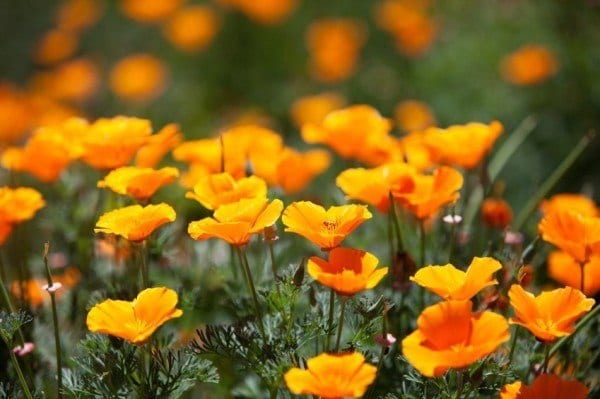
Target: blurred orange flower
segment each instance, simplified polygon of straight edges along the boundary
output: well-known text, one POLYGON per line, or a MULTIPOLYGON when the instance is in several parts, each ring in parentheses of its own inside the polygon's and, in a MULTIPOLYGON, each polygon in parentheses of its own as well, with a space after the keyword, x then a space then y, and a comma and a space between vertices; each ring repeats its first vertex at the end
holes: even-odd
POLYGON ((417 321, 417 329, 402 341, 402 351, 407 360, 423 375, 427 377, 440 377, 449 369, 461 369, 494 352, 503 343, 509 340, 510 335, 508 323, 504 317, 491 311, 472 313, 472 303, 467 300, 461 301, 451 300, 441 302, 424 309, 417 321))
POLYGON ((84 152, 81 160, 96 169, 103 170, 118 168, 127 164, 134 156, 137 151, 147 142, 152 130, 149 120, 120 116, 111 119, 101 118, 92 123, 80 139, 84 152))
POLYGON ((122 12, 128 17, 138 22, 145 23, 154 23, 163 21, 180 7, 184 0, 154 0, 150 1, 144 0, 120 0, 119 5, 122 12))
POLYGON ((470 299, 484 288, 499 283, 494 277, 495 272, 502 269, 502 265, 495 259, 488 257, 475 257, 465 272, 448 263, 444 266, 432 265, 419 269, 414 276, 410 277, 410 280, 427 289, 433 292, 446 300, 463 300, 470 299))
POLYGON ((547 215, 540 221, 538 228, 542 239, 555 245, 567 253, 579 262, 587 262, 592 254, 600 252, 600 217, 586 217, 574 211, 567 210, 553 212, 547 215))
POLYGON ((350 398, 358 398, 364 395, 368 387, 375 379, 378 368, 365 362, 364 356, 356 352, 333 354, 323 353, 306 361, 307 369, 292 368, 285 373, 284 377, 287 387, 295 395, 315 395, 325 399, 350 398))
POLYGON ((309 275, 322 284, 333 289, 340 295, 351 296, 360 291, 366 290, 375 287, 388 271, 387 267, 376 269, 379 261, 375 256, 370 253, 360 250, 349 248, 338 247, 333 249, 329 252, 329 261, 314 256, 309 259, 307 265, 307 270, 309 275))
POLYGON ((471 123, 464 125, 454 125, 445 129, 437 128, 430 128, 425 131, 425 144, 430 148, 434 160, 439 163, 457 165, 466 169, 471 169, 475 167, 491 149, 494 143, 503 131, 503 127, 501 123, 497 121, 493 121, 488 125, 481 123, 471 123))
POLYGON ((326 210, 322 207, 309 201, 294 202, 287 207, 283 213, 282 220, 286 227, 284 231, 295 233, 304 237, 318 246, 324 251, 328 251, 340 245, 343 240, 366 220, 371 218, 372 216, 365 205, 357 205, 353 204, 338 206, 332 206, 326 210))
POLYGON ((137 152, 135 160, 135 165, 139 167, 144 167, 151 168, 157 165, 165 154, 171 150, 183 140, 183 135, 180 133, 178 124, 171 123, 163 127, 157 134, 150 136, 145 144, 137 152))
POLYGON ((462 174, 455 169, 443 166, 434 170, 432 175, 423 175, 417 174, 412 176, 412 182, 404 180, 392 186, 392 194, 395 200, 407 209, 419 219, 424 220, 428 219, 436 215, 444 206, 454 203, 460 196, 459 191, 462 187, 463 183, 463 179, 462 174))
POLYGON ((595 217, 600 215, 599 210, 594 201, 588 197, 580 194, 563 193, 561 194, 557 194, 548 199, 541 201, 540 208, 541 212, 546 215, 556 211, 561 211, 570 210, 580 214, 583 216, 590 216, 595 217))
POLYGON ((210 44, 218 31, 220 23, 214 11, 211 7, 200 5, 194 5, 182 8, 176 11, 169 19, 164 27, 164 33, 166 38, 174 45, 181 50, 188 52, 197 52, 202 50, 210 44))
POLYGON ((434 167, 434 163, 431 150, 430 150, 425 141, 425 133, 418 131, 414 131, 401 137, 398 141, 398 146, 402 161, 404 161, 413 166, 421 172, 434 167))
POLYGON ((390 192, 393 185, 402 185, 403 180, 406 184, 413 185, 412 175, 417 172, 407 163, 396 162, 382 165, 373 169, 357 168, 348 169, 339 174, 336 180, 336 185, 341 188, 346 195, 346 199, 354 199, 376 207, 380 212, 385 213, 388 211, 390 204, 390 192))
POLYGON ((216 0, 220 4, 232 7, 242 12, 256 22, 268 25, 274 25, 279 23, 285 19, 295 8, 297 6, 298 0, 216 0))
POLYGON ((558 63, 555 55, 551 50, 541 45, 531 44, 523 46, 514 52, 504 57, 500 66, 502 77, 508 82, 516 85, 525 86, 538 84, 543 82, 558 72, 558 63))
POLYGON ((328 168, 331 162, 331 158, 328 152, 324 150, 313 150, 302 153, 290 148, 285 148, 280 154, 275 170, 275 176, 273 184, 280 187, 288 194, 296 194, 305 188, 315 176, 319 175, 328 168))
POLYGON ((394 112, 394 118, 397 125, 401 129, 406 133, 423 130, 436 125, 436 120, 432 109, 425 103, 415 100, 405 100, 396 105, 394 112))
POLYGON ((152 197, 157 190, 163 186, 172 182, 179 176, 179 171, 173 167, 167 167, 157 170, 150 168, 143 168, 132 166, 125 166, 113 170, 102 180, 97 183, 97 187, 102 188, 108 188, 116 193, 124 195, 128 195, 139 201, 144 201, 152 197))
POLYGON ((35 92, 56 100, 80 102, 90 99, 96 92, 100 84, 100 73, 97 66, 91 59, 81 58, 62 63, 53 70, 35 73, 32 77, 30 83, 31 88, 35 92))
MULTIPOLYGON (((548 256, 548 273, 551 278, 567 286, 579 289, 581 288, 581 277, 582 265, 574 259, 568 253, 561 251, 553 251, 548 256)), ((600 290, 600 254, 592 254, 588 262, 583 265, 584 275, 584 294, 589 297, 594 297, 600 290)))
POLYGON ((57 26, 62 30, 77 33, 92 26, 102 17, 104 5, 102 0, 66 0, 61 2, 58 9, 56 19, 57 26))
POLYGON ((163 203, 156 205, 148 205, 144 207, 137 205, 129 206, 117 209, 103 214, 98 220, 94 229, 95 233, 115 234, 123 237, 133 242, 140 242, 145 240, 157 229, 166 223, 173 222, 176 217, 175 211, 170 205, 163 203))
POLYGON ((73 55, 79 46, 79 41, 76 35, 75 35, 70 32, 56 29, 47 32, 41 39, 37 46, 33 55, 34 62, 44 65, 51 65, 56 64, 67 59, 73 55))
MULTIPOLYGON (((135 103, 141 103, 153 100, 161 95, 166 88, 168 73, 167 65, 161 60, 149 54, 133 54, 122 59, 115 64, 110 72, 110 89, 120 98, 125 101, 135 103)), ((143 4, 147 4, 144 0, 143 4)))
MULTIPOLYGON (((50 297, 42 287, 47 284, 47 280, 37 279, 30 279, 23 282, 23 287, 18 280, 14 280, 10 287, 12 295, 18 298, 23 298, 28 304, 34 308, 37 308, 50 299, 50 297)), ((65 290, 63 290, 74 286, 81 279, 81 273, 74 267, 70 267, 65 269, 62 274, 53 275, 53 282, 61 284, 63 289, 56 291, 56 297, 59 298, 64 294, 65 290)))
POLYGON ((133 301, 114 300, 108 299, 96 305, 88 312, 86 323, 89 331, 110 335, 124 339, 136 345, 141 345, 146 343, 154 332, 166 322, 183 314, 182 310, 177 308, 178 297, 175 291, 165 287, 156 287, 142 290, 133 301))
POLYGON ((502 199, 498 198, 487 198, 482 202, 481 209, 482 219, 485 224, 493 228, 502 229, 506 228, 513 221, 513 213, 512 209, 508 203, 502 199))
POLYGON ((0 187, 0 222, 11 224, 18 224, 33 218, 37 211, 44 207, 46 203, 39 192, 33 188, 23 187, 12 188, 5 186, 0 187))
POLYGON ((218 174, 211 174, 204 177, 194 186, 194 191, 186 193, 186 197, 197 201, 209 210, 214 210, 223 205, 233 203, 245 198, 247 199, 258 198, 266 198, 267 192, 267 185, 264 180, 256 176, 252 176, 236 180, 227 172, 218 174))
POLYGON ((33 124, 34 120, 33 109, 31 102, 25 93, 8 83, 0 81, 0 144, 8 143, 16 141, 24 135, 33 124))
POLYGON ((391 124, 389 120, 381 116, 377 110, 367 105, 355 105, 329 113, 320 125, 307 124, 302 127, 302 138, 308 143, 321 143, 327 145, 344 158, 349 159, 368 160, 373 149, 388 136, 391 129, 391 124))
POLYGON ((588 396, 589 389, 583 384, 575 380, 572 381, 562 380, 557 376, 553 374, 540 374, 533 382, 530 386, 526 386, 520 381, 505 385, 500 392, 500 399, 563 399, 567 398, 572 399, 586 399, 588 396))
POLYGON ((551 342, 561 337, 570 335, 574 330, 574 323, 592 308, 595 303, 594 299, 587 298, 579 290, 569 287, 543 292, 536 297, 532 294, 525 291, 519 284, 513 284, 508 293, 512 307, 514 308, 516 317, 510 320, 510 324, 517 324, 526 328, 540 340, 547 342, 551 342))
POLYGON ((343 108, 346 103, 346 99, 340 94, 332 92, 326 92, 320 94, 302 97, 294 102, 291 107, 290 112, 293 121, 296 127, 301 128, 304 124, 320 125, 328 114, 333 111, 343 108))
POLYGON ((346 79, 354 73, 359 56, 359 52, 366 41, 367 33, 365 27, 358 20, 338 18, 339 19, 322 19, 311 23, 306 34, 306 43, 310 56, 311 70, 317 79, 326 82, 334 82, 346 79))
POLYGON ((188 232, 191 237, 196 240, 204 240, 212 238, 217 238, 222 239, 234 246, 242 246, 247 244, 253 234, 259 233, 266 227, 270 226, 276 222, 280 215, 283 208, 283 203, 278 199, 273 200, 270 204, 266 198, 254 198, 250 199, 242 199, 234 203, 222 205, 214 212, 214 218, 205 218, 199 221, 191 222, 188 227, 188 232))

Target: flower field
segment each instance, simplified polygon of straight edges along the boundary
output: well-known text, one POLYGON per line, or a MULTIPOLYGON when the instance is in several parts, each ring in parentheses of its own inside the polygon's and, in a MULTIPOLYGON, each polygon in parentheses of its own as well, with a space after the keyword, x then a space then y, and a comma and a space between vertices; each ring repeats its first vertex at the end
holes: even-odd
POLYGON ((600 106, 600 4, 596 1, 512 1, 355 0, 324 2, 304 0, 36 0, 3 4, 0 12, 0 159, 0 398, 202 398, 539 399, 600 398, 600 208, 597 203, 600 106))

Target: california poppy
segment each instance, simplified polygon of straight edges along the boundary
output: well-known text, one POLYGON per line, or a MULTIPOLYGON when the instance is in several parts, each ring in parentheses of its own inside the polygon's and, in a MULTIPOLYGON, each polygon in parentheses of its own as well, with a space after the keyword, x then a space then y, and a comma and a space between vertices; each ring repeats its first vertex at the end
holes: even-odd
POLYGON ((574 323, 592 308, 595 303, 594 299, 588 298, 579 290, 569 287, 543 292, 536 297, 523 289, 519 284, 513 284, 508 292, 510 302, 514 309, 516 317, 511 319, 509 323, 521 325, 526 328, 539 339, 546 342, 551 342, 560 337, 570 335, 574 330, 574 323))
POLYGON ((307 270, 309 275, 322 284, 333 289, 341 295, 351 296, 362 290, 370 289, 376 286, 383 277, 387 274, 388 269, 387 267, 376 269, 379 261, 375 256, 368 252, 350 248, 336 247, 329 252, 329 260, 327 261, 317 257, 311 257, 307 264, 307 270))
POLYGON ((326 92, 320 94, 302 97, 297 100, 292 104, 290 112, 294 124, 299 128, 306 124, 320 125, 328 114, 333 111, 343 108, 346 103, 345 98, 340 94, 332 92, 326 92))
POLYGON ((95 233, 115 234, 123 237, 133 242, 139 242, 146 239, 157 229, 163 225, 175 220, 176 214, 173 208, 169 204, 161 203, 157 205, 148 205, 144 207, 137 205, 129 206, 111 211, 101 215, 94 229, 95 233))
POLYGON ((563 380, 558 376, 551 374, 540 374, 529 387, 520 381, 505 385, 500 392, 500 399, 563 399, 567 398, 572 399, 586 399, 588 396, 589 389, 583 384, 575 380, 563 380))
POLYGON ((176 308, 178 297, 176 292, 165 287, 156 287, 142 290, 133 301, 115 300, 108 299, 101 303, 95 305, 88 313, 86 323, 89 331, 110 335, 124 339, 136 345, 141 345, 147 342, 153 333, 166 322, 171 319, 179 317, 183 314, 182 310, 176 308))
POLYGON ((322 207, 309 201, 301 201, 290 204, 284 211, 282 218, 283 223, 286 227, 285 231, 295 233, 304 237, 320 247, 324 251, 332 249, 336 247, 353 231, 365 221, 373 216, 364 205, 352 205, 333 206, 326 210, 322 207))
POLYGON ((140 201, 144 201, 150 198, 161 187, 175 180, 179 175, 178 169, 171 167, 167 167, 157 170, 150 168, 143 168, 132 166, 125 166, 113 170, 102 180, 97 183, 97 186, 101 188, 108 188, 119 194, 128 195, 140 201))
POLYGON ((498 198, 486 198, 481 205, 481 213, 483 221, 485 224, 493 228, 502 229, 506 228, 512 222, 513 216, 513 212, 511 207, 505 200, 498 198))
POLYGON ((556 211, 563 211, 570 210, 580 214, 583 216, 590 216, 595 217, 600 215, 599 209, 598 208, 593 200, 586 196, 581 194, 565 193, 557 194, 541 202, 540 207, 541 212, 546 215, 556 211))
POLYGON ((417 321, 417 329, 405 338, 402 342, 403 354, 412 365, 422 374, 428 377, 438 377, 444 374, 450 368, 458 369, 468 366, 478 360, 496 351, 499 345, 507 341, 510 335, 508 323, 501 315, 488 311, 472 313, 472 303, 467 300, 460 301, 452 300, 442 302, 428 307, 422 312, 417 321))
POLYGON ((120 0, 119 5, 122 12, 128 17, 138 22, 147 23, 156 23, 164 20, 181 6, 184 0, 155 0, 148 2, 145 0, 120 0))
POLYGON ((364 356, 356 352, 333 354, 324 353, 307 360, 307 369, 292 368, 285 373, 284 377, 287 387, 292 393, 300 395, 315 395, 325 399, 350 398, 358 398, 363 396, 370 384, 374 381, 377 371, 376 367, 365 362, 364 356))
POLYGON ((541 220, 538 227, 542 239, 555 245, 566 252, 576 260, 584 263, 588 261, 592 253, 600 251, 600 217, 586 217, 574 211, 568 210, 563 210, 550 213, 541 220))
POLYGON ((209 217, 203 219, 199 221, 191 222, 188 227, 188 232, 193 239, 198 240, 205 240, 211 238, 220 238, 235 246, 242 246, 247 244, 253 234, 259 233, 266 227, 274 224, 279 217, 283 208, 283 203, 278 199, 273 200, 270 204, 266 198, 256 197, 258 198, 245 199, 245 198, 233 203, 221 205, 214 213, 213 218, 209 217))
POLYGON ((584 272, 584 292, 587 297, 594 297, 600 290, 600 254, 592 254, 588 262, 582 265, 575 260, 567 253, 563 251, 553 251, 548 256, 548 275, 553 279, 564 285, 579 289, 581 288, 581 272, 584 272))
POLYGON ((53 65, 65 60, 72 56, 77 51, 79 44, 79 38, 71 32, 58 29, 54 29, 45 33, 38 43, 33 55, 34 61, 42 65, 53 65))
POLYGON ((229 173, 212 174, 208 175, 200 179, 194 187, 194 191, 186 193, 186 198, 194 199, 210 210, 214 210, 223 205, 233 203, 245 198, 266 198, 267 190, 267 185, 264 180, 256 176, 251 176, 237 180, 234 179, 229 173))
POLYGON ((528 86, 542 83, 558 72, 558 63, 555 55, 551 50, 544 46, 536 44, 529 44, 522 47, 504 57, 501 64, 500 68, 502 76, 506 81, 515 85, 524 86, 528 86))
POLYGON ((164 28, 164 35, 172 44, 181 50, 188 52, 197 52, 202 50, 210 44, 218 30, 220 23, 214 10, 208 6, 198 5, 193 5, 182 8, 176 11, 168 20, 164 28))
POLYGON ((497 280, 493 278, 495 272, 502 269, 502 265, 497 260, 487 257, 475 257, 465 272, 456 268, 452 264, 447 264, 443 266, 427 266, 420 269, 410 280, 433 292, 446 300, 451 299, 461 300, 470 299, 485 287, 498 284, 497 280))
POLYGON ((406 133, 423 130, 436 125, 436 120, 432 110, 427 104, 416 100, 405 100, 398 104, 394 109, 394 118, 397 125, 401 129, 406 133))
POLYGON ((298 3, 298 0, 217 0, 219 3, 233 7, 242 12, 255 22, 267 25, 274 25, 279 23, 285 19, 295 8, 298 3))
POLYGON ((282 150, 276 165, 273 184, 280 187, 288 194, 295 194, 304 189, 310 182, 314 178, 328 168, 331 162, 331 158, 328 152, 324 150, 311 150, 303 153, 287 147, 282 150))
MULTIPOLYGON (((150 54, 139 53, 130 55, 118 61, 111 69, 109 79, 109 85, 112 92, 122 100, 133 103, 142 103, 153 100, 158 97, 163 93, 167 86, 168 68, 164 61, 150 54)), ((143 4, 147 4, 144 0, 143 4)))
POLYGON ((436 165, 433 159, 432 152, 425 142, 425 134, 420 131, 413 131, 401 137, 400 138, 397 143, 400 155, 401 155, 401 160, 411 165, 421 172, 426 170, 431 169, 436 165))
POLYGON ((94 25, 101 17, 103 13, 103 3, 96 0, 68 0, 60 3, 56 16, 56 25, 62 30, 77 33, 94 25))
POLYGON ((37 72, 31 76, 29 85, 34 92, 55 100, 74 102, 81 102, 89 100, 96 92, 100 85, 101 81, 99 68, 95 61, 89 58, 78 58, 62 63, 55 68, 51 70, 37 72))
POLYGON ((4 186, 0 188, 0 222, 11 224, 17 224, 30 219, 35 215, 37 211, 44 207, 46 203, 39 192, 33 188, 23 187, 12 188, 4 186))
POLYGON ((165 126, 156 134, 150 136, 145 144, 137 151, 135 159, 135 165, 139 167, 153 168, 159 163, 162 157, 176 146, 183 140, 183 136, 180 132, 177 124, 172 123, 165 126))

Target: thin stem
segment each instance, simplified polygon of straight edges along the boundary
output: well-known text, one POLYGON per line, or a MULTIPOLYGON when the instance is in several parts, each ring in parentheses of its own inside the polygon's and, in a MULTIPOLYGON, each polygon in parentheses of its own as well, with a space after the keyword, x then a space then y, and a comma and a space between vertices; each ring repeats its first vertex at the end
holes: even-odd
POLYGON ((269 252, 271 261, 271 269, 274 281, 278 281, 278 277, 276 269, 276 260, 275 256, 274 249, 273 241, 269 240, 268 243, 269 252))
POLYGON ((516 345, 520 331, 520 328, 517 327, 513 335, 511 343, 510 352, 509 350, 508 364, 511 364, 516 346, 516 345))
POLYGON ((394 264, 395 255, 396 251, 394 247, 394 232, 393 219, 392 221, 393 216, 391 211, 388 211, 387 218, 388 224, 387 222, 388 236, 388 241, 390 253, 390 264, 394 264))
POLYGON ((545 354, 543 366, 543 373, 546 374, 548 370, 549 358, 550 358, 549 354, 550 350, 550 346, 549 344, 545 344, 545 354))
POLYGON ((397 247, 398 245, 397 252, 404 252, 404 245, 401 231, 398 218, 398 215, 396 211, 396 206, 391 192, 387 195, 389 196, 390 206, 389 211, 391 214, 395 232, 397 239, 397 247))
POLYGON ((425 251, 426 237, 425 226, 425 222, 424 220, 420 220, 419 226, 420 232, 420 262, 419 267, 424 267, 425 265, 425 251))
POLYGON ((13 351, 9 348, 8 352, 9 352, 14 367, 17 373, 20 384, 25 395, 27 399, 32 399, 32 395, 26 382, 24 376, 20 367, 17 359, 13 351))
POLYGON ((455 214, 452 211, 452 221, 450 229, 450 233, 448 251, 448 262, 446 263, 451 263, 451 261, 453 253, 455 241, 456 224, 457 224, 454 219, 455 214))
POLYGON ((149 277, 147 261, 146 244, 145 240, 140 243, 138 256, 139 256, 141 276, 142 280, 142 289, 148 288, 149 284, 149 277))
POLYGON ((262 336, 266 338, 265 332, 262 313, 260 307, 256 290, 254 284, 246 253, 245 248, 238 245, 238 251, 240 258, 244 271, 248 289, 253 299, 256 310, 257 317, 259 322, 259 326, 262 336))
POLYGON ((58 398, 62 398, 62 355, 60 339, 58 316, 56 305, 55 290, 52 289, 54 285, 50 269, 48 263, 49 243, 44 243, 44 249, 43 258, 48 287, 47 291, 50 294, 52 310, 54 334, 56 359, 57 365, 57 384, 58 398))
POLYGON ((579 332, 591 321, 600 313, 600 305, 598 305, 593 309, 584 317, 576 324, 575 329, 573 333, 560 339, 553 345, 549 352, 549 356, 552 357, 559 349, 567 341, 573 337, 579 332))
POLYGON ((348 298, 344 296, 341 296, 341 307, 339 323, 338 327, 336 343, 335 352, 339 352, 339 348, 341 339, 342 332, 344 321, 345 309, 348 298))
POLYGON ((329 307, 328 324, 327 323, 328 328, 326 337, 325 350, 326 351, 330 350, 329 345, 330 347, 330 341, 331 333, 333 326, 334 309, 335 305, 335 293, 333 289, 330 289, 329 307))

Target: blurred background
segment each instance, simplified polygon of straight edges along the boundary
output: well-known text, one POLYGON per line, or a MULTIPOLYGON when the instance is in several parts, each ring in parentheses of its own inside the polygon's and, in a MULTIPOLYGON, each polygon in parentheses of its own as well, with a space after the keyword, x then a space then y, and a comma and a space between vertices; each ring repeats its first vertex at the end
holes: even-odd
MULTIPOLYGON (((212 1, 174 0, 61 0, 3 0, 0 6, 0 140, 4 145, 22 143, 35 126, 52 123, 74 113, 93 119, 101 116, 128 115, 151 119, 156 130, 170 122, 178 122, 187 138, 208 137, 227 125, 247 122, 264 124, 283 134, 288 144, 302 146, 299 131, 302 115, 293 117, 291 107, 300 98, 326 93, 330 94, 312 102, 312 113, 352 104, 368 103, 396 122, 398 135, 433 124, 443 127, 471 122, 501 121, 506 129, 501 141, 526 118, 533 117, 535 128, 500 176, 507 182, 505 196, 516 207, 527 199, 585 133, 600 126, 600 1, 519 1, 350 0, 329 2, 310 0, 216 0, 212 1)), ((595 162, 600 148, 596 139, 556 189, 591 194, 600 179, 595 162)))

